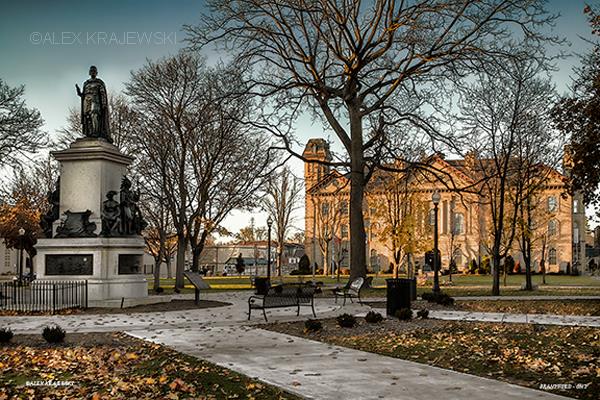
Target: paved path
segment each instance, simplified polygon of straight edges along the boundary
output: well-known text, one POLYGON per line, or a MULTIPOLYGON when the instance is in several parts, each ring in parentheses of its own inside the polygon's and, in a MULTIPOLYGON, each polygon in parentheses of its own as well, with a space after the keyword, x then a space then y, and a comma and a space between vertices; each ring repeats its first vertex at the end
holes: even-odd
POLYGON ((364 352, 255 328, 238 326, 225 327, 207 327, 199 330, 195 329, 141 330, 128 333, 134 336, 170 346, 181 352, 210 361, 222 366, 277 386, 309 399, 332 400, 393 399, 397 400, 466 399, 472 400, 529 399, 561 399, 565 398, 540 391, 404 360, 364 352))
MULTIPOLYGON (((57 322, 69 332, 120 331, 170 346, 182 352, 199 357, 275 385, 310 399, 357 399, 395 399, 428 400, 432 398, 482 400, 509 399, 556 399, 565 398, 540 391, 399 359, 368 353, 259 329, 253 326, 264 322, 259 312, 247 322, 247 299, 249 292, 208 293, 205 299, 232 302, 231 306, 207 309, 166 312, 126 314, 0 317, 0 326, 10 326, 15 333, 39 333, 44 325, 57 322)), ((470 313, 431 311, 430 316, 443 319, 500 321, 509 322, 524 322, 508 314, 501 317, 493 313, 470 313)), ((353 303, 342 308, 330 299, 318 299, 315 307, 319 318, 331 317, 344 312, 356 314, 364 313, 370 308, 353 303)), ((310 309, 303 307, 299 319, 289 310, 269 310, 269 320, 280 321, 303 320, 310 316, 310 309)), ((570 318, 562 316, 526 316, 528 323, 548 323, 557 322, 555 317, 570 318)))

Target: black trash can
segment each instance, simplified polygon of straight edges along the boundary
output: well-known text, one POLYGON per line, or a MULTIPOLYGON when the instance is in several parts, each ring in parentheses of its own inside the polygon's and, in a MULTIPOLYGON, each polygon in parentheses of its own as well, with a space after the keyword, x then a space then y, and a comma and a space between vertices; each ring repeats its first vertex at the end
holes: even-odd
POLYGON ((387 289, 387 305, 386 309, 388 317, 395 317, 396 311, 405 308, 410 309, 411 305, 412 291, 412 279, 402 278, 397 278, 393 279, 386 279, 387 289))
POLYGON ((255 281, 256 294, 261 295, 266 295, 270 287, 270 282, 268 278, 264 277, 257 277, 256 276, 255 281))
POLYGON ((409 279, 411 282, 411 287, 410 285, 411 291, 411 301, 416 301, 417 299, 417 282, 416 278, 409 278, 409 279))

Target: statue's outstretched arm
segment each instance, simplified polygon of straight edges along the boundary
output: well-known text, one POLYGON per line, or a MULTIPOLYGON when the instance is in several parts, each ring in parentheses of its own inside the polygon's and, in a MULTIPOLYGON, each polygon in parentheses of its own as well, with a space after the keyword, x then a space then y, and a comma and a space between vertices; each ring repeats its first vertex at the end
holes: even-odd
POLYGON ((80 98, 82 95, 82 93, 79 86, 77 85, 79 84, 75 84, 76 89, 77 93, 77 94, 80 98))

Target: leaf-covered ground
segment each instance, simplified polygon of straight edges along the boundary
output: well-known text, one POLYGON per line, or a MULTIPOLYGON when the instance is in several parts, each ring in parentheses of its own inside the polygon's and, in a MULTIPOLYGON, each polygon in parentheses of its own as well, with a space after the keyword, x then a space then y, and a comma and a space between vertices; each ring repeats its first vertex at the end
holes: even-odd
POLYGON ((0 399, 146 399, 299 399, 278 389, 216 365, 184 355, 168 348, 133 338, 121 333, 96 333, 92 334, 68 334, 66 343, 52 346, 43 343, 41 336, 25 335, 15 335, 14 342, 8 345, 0 345, 0 399), (45 386, 30 386, 33 381, 44 381, 45 386))
POLYGON ((499 300, 497 301, 457 301, 455 308, 459 310, 483 312, 525 313, 530 314, 547 314, 570 315, 600 316, 600 300, 560 300, 526 301, 499 300))
MULTIPOLYGON (((530 300, 525 299, 521 300, 457 300, 453 306, 444 306, 420 300, 412 302, 412 307, 417 310, 424 308, 431 310, 450 310, 484 312, 512 313, 519 314, 545 314, 568 315, 591 316, 600 316, 600 300, 530 300)), ((386 303, 381 301, 373 302, 366 301, 366 304, 372 307, 385 309, 386 303)))
POLYGON ((303 322, 270 324, 263 327, 276 331, 370 352, 391 356, 540 389, 540 384, 580 384, 586 388, 566 390, 551 390, 555 393, 582 399, 596 399, 600 388, 600 329, 583 327, 566 327, 517 324, 481 323, 452 321, 418 320, 403 322, 396 320, 386 320, 378 324, 369 324, 360 318, 359 326, 352 328, 340 328, 331 320, 322 320, 324 328, 320 333, 305 333, 303 322))

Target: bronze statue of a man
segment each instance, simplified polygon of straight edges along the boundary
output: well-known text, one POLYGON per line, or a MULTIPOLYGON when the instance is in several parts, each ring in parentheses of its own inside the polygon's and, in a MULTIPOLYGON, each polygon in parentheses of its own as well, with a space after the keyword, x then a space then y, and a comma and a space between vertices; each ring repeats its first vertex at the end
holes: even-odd
POLYGON ((84 136, 92 138, 103 138, 112 144, 112 139, 110 133, 108 101, 107 93, 105 85, 103 81, 97 77, 97 67, 91 66, 89 70, 90 77, 83 85, 83 92, 76 83, 77 96, 81 97, 81 121, 84 136))

